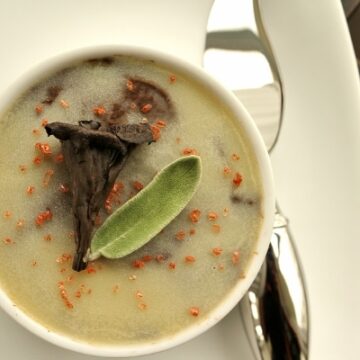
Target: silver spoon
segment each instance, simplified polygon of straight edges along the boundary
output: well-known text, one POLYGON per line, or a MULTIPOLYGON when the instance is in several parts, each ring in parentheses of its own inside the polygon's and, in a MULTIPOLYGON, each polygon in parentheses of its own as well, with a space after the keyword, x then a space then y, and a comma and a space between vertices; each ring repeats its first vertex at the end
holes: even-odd
MULTIPOLYGON (((280 132, 283 106, 283 96, 279 72, 261 18, 257 0, 228 1, 215 0, 209 19, 204 65, 205 69, 224 82, 232 89, 252 114, 263 136, 269 152, 274 148, 280 132), (224 25, 223 19, 231 19, 233 24, 224 25)), ((245 329, 255 357, 260 360, 308 360, 309 344, 309 317, 307 297, 303 273, 298 255, 288 227, 288 222, 277 207, 272 237, 265 261, 255 281, 240 303, 240 309, 245 329)))

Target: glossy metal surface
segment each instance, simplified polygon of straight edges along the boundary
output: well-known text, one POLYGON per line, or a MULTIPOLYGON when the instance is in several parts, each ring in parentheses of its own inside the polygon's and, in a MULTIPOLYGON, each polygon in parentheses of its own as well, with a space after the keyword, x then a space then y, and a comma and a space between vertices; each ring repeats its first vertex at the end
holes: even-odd
POLYGON ((280 76, 274 60, 261 23, 255 15, 259 9, 253 7, 253 0, 215 0, 210 14, 203 63, 204 69, 234 92, 242 102, 253 117, 263 137, 269 152, 273 146, 279 133, 283 103, 280 76))
MULTIPOLYGON (((210 16, 204 63, 204 67, 210 72, 228 85, 245 104, 249 96, 253 98, 249 110, 255 119, 270 153, 276 143, 281 129, 283 109, 283 96, 279 71, 262 23, 257 0, 243 0, 239 9, 239 2, 228 0, 216 0, 210 16), (222 18, 227 19, 226 12, 231 18, 230 24, 220 23, 222 18), (269 97, 268 89, 276 90, 276 96, 269 97), (273 101, 271 107, 264 100, 273 101), (267 115, 262 112, 263 107, 267 109, 267 115), (268 116, 270 110, 273 116, 268 116), (242 79, 246 75, 247 80, 242 79)), ((254 283, 240 304, 240 310, 249 341, 257 360, 308 360, 309 344, 309 314, 305 283, 301 265, 288 226, 288 222, 278 209, 270 246, 264 263, 254 283)))
POLYGON ((271 243, 265 262, 258 277, 241 303, 240 309, 249 339, 253 346, 255 356, 259 359, 267 360, 276 359, 286 359, 303 360, 308 359, 309 339, 309 322, 307 298, 300 261, 296 252, 286 218, 278 212, 276 216, 271 243), (252 321, 247 321, 250 315, 252 321))

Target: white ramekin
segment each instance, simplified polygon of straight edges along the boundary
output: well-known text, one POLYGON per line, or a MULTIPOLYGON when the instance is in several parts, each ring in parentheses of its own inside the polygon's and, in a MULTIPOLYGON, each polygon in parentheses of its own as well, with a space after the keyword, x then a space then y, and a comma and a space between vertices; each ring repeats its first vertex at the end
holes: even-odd
POLYGON ((125 346, 121 345, 100 345, 83 342, 49 330, 44 326, 33 319, 30 314, 23 313, 11 300, 4 291, 0 290, 0 306, 11 316, 23 326, 40 337, 58 346, 78 352, 92 355, 114 357, 124 357, 135 356, 153 353, 171 348, 187 341, 202 333, 214 325, 230 312, 246 292, 255 278, 265 257, 270 240, 273 223, 275 205, 272 173, 269 158, 263 141, 252 119, 239 101, 233 94, 212 78, 200 68, 169 55, 147 48, 116 45, 80 49, 59 55, 43 62, 16 80, 13 85, 0 97, 0 116, 10 107, 19 95, 52 72, 63 68, 77 61, 120 54, 131 55, 145 59, 150 59, 188 75, 206 87, 230 109, 243 127, 256 156, 262 180, 263 204, 262 212, 263 216, 263 222, 256 249, 257 255, 252 258, 245 279, 241 279, 233 289, 211 313, 207 318, 192 326, 170 337, 163 338, 155 342, 125 346))

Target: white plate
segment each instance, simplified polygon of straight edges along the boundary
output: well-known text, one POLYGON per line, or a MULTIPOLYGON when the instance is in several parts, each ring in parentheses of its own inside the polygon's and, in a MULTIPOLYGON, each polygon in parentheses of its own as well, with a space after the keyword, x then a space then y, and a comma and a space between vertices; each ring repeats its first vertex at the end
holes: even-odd
MULTIPOLYGON (((336 0, 318 0, 314 1, 260 0, 263 14, 283 77, 286 103, 284 125, 280 140, 272 156, 277 184, 278 199, 284 212, 290 219, 292 231, 296 239, 305 270, 310 296, 311 324, 311 359, 357 359, 356 350, 359 336, 358 325, 360 318, 360 286, 359 277, 360 231, 358 218, 360 213, 360 96, 358 76, 349 37, 340 3, 336 0)), ((61 51, 102 42, 138 42, 142 36, 142 32, 132 30, 141 26, 147 45, 159 48, 169 44, 165 37, 171 37, 175 40, 168 50, 180 54, 191 61, 200 62, 199 52, 204 40, 200 32, 193 35, 190 24, 194 24, 199 7, 198 2, 186 1, 188 8, 186 13, 175 0, 171 4, 173 16, 163 18, 164 37, 151 37, 154 32, 151 13, 170 6, 166 0, 143 1, 97 0, 64 0, 60 2, 13 0, 0 2, 0 42, 1 46, 0 93, 18 76, 33 64, 61 51), (129 11, 138 15, 124 22, 115 14, 129 11), (178 39, 179 28, 184 36, 178 39)), ((238 311, 236 309, 214 328, 198 338, 175 349, 141 359, 152 360, 205 358, 212 360, 252 359, 251 352, 245 338, 238 311)), ((0 335, 1 358, 20 360, 76 360, 88 357, 57 348, 29 333, 0 311, 0 335)), ((206 22, 199 22, 198 27, 205 27, 206 22)))
POLYGON ((360 103, 359 76, 340 0, 323 0, 309 1, 261 0, 265 18, 284 82, 285 104, 284 126, 272 158, 279 201, 284 212, 289 218, 292 231, 296 240, 303 263, 309 291, 311 332, 310 341, 310 358, 331 360, 346 359, 360 359, 358 354, 360 309, 360 260, 360 228, 359 223, 360 205, 360 103))

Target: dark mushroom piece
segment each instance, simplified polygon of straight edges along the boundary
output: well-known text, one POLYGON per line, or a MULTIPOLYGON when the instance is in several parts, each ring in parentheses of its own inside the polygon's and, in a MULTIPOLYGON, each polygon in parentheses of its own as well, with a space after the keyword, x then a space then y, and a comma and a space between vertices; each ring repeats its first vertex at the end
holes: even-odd
POLYGON ((110 111, 108 120, 110 124, 117 123, 127 123, 129 114, 136 114, 141 117, 145 117, 152 125, 159 119, 171 120, 175 115, 175 110, 169 94, 165 90, 154 84, 145 80, 131 78, 127 78, 127 84, 123 90, 120 102, 113 104, 112 110, 110 111))
POLYGON ((50 105, 55 101, 59 94, 62 90, 62 87, 60 86, 50 86, 47 90, 47 97, 41 102, 44 104, 50 105))
POLYGON ((46 125, 45 128, 48 135, 53 135, 61 141, 63 154, 71 177, 72 197, 76 250, 72 266, 73 270, 78 271, 84 270, 87 265, 87 258, 96 217, 104 203, 117 177, 132 149, 138 144, 153 141, 152 132, 149 124, 145 123, 137 124, 127 124, 104 128, 98 121, 80 121, 78 125, 56 122, 46 125))

